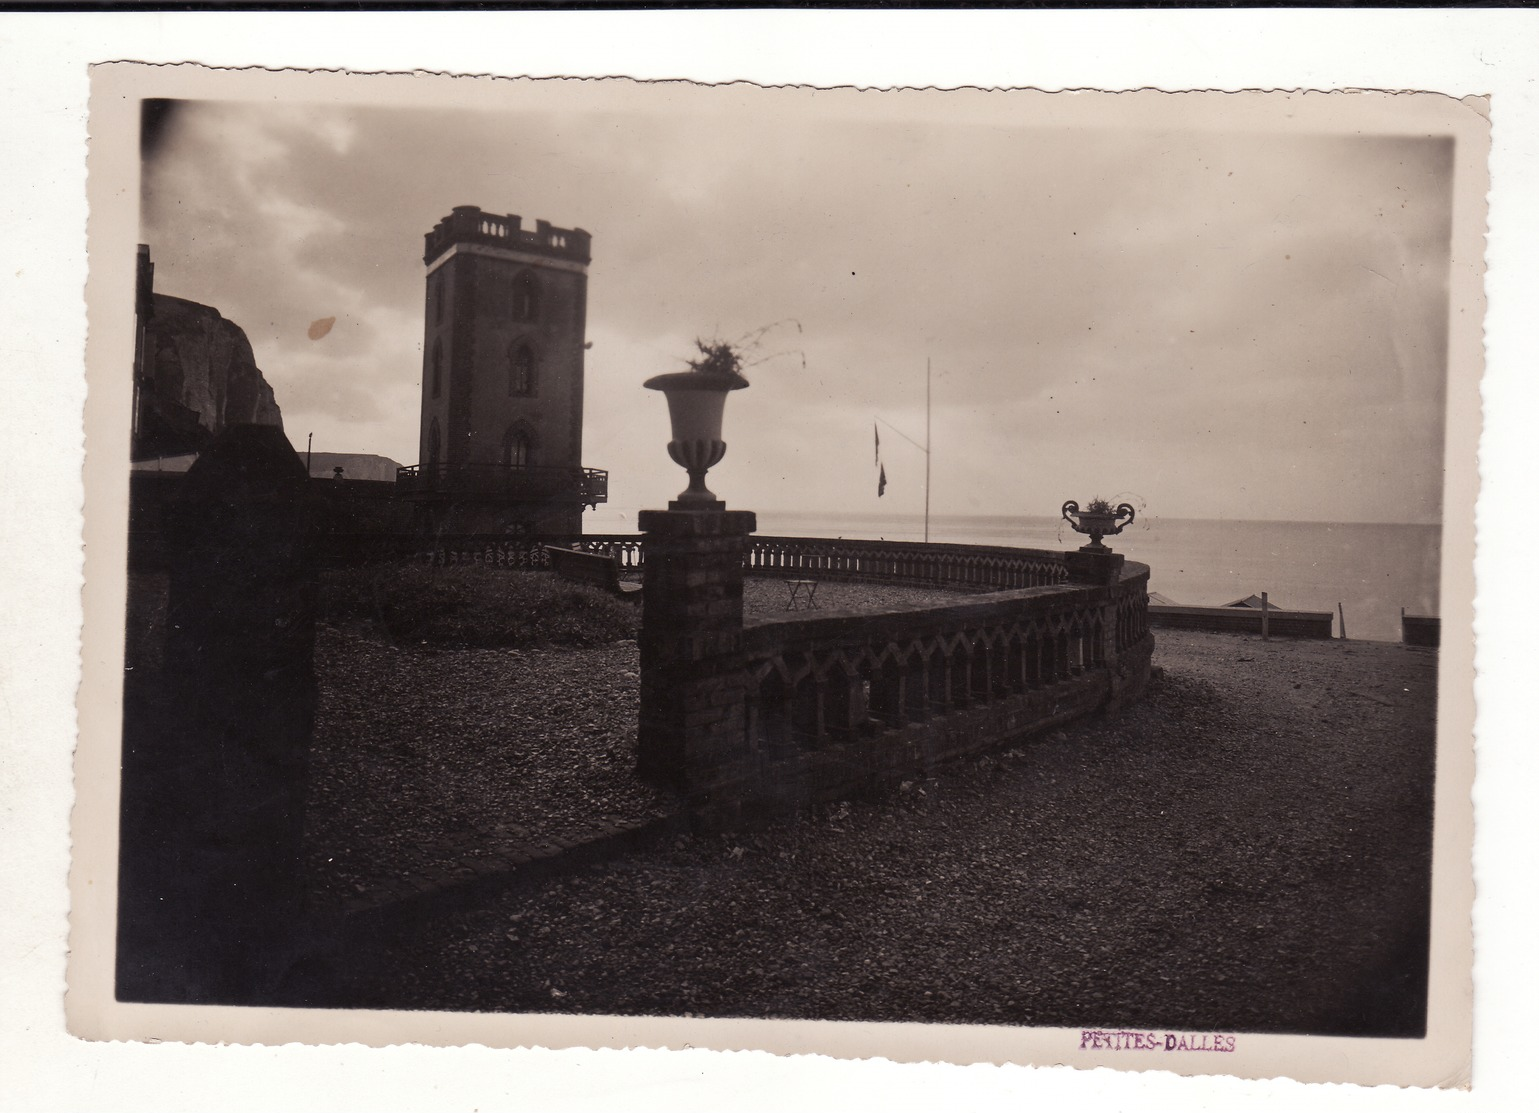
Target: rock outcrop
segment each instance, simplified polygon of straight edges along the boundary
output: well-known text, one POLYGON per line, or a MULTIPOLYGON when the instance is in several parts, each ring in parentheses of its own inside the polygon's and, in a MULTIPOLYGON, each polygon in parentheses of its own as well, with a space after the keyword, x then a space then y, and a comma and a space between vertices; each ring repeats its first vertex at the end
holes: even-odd
POLYGON ((141 317, 143 363, 139 381, 139 419, 136 424, 135 457, 198 451, 216 433, 233 424, 283 425, 273 391, 256 364, 251 346, 242 329, 209 306, 159 293, 150 295, 150 313, 141 317))

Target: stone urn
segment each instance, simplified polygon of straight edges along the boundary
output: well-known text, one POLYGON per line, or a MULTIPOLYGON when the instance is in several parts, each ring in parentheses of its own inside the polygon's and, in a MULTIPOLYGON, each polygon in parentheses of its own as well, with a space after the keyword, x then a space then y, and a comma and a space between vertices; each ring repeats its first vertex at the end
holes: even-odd
POLYGON ((1083 552, 1110 552, 1109 548, 1100 543, 1103 537, 1116 535, 1135 520, 1135 510, 1130 504, 1122 503, 1113 508, 1102 500, 1093 500, 1086 509, 1081 510, 1075 501, 1066 501, 1061 508, 1062 517, 1076 532, 1090 536, 1090 543, 1080 547, 1083 552))
POLYGON ((670 457, 688 472, 690 484, 669 507, 675 510, 722 510, 726 505, 704 486, 706 472, 724 457, 726 445, 721 436, 725 402, 728 392, 749 386, 748 380, 736 372, 706 369, 681 371, 657 375, 643 382, 645 388, 662 391, 667 399, 673 436, 667 446, 670 457))

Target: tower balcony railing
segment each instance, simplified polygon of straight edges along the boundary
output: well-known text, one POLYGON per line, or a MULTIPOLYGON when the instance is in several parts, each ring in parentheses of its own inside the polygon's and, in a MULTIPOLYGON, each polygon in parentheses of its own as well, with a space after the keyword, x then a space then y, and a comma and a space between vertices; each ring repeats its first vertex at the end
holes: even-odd
POLYGON ((397 472, 397 489, 400 494, 412 497, 460 497, 536 501, 570 501, 592 506, 607 502, 607 470, 588 468, 440 462, 400 467, 397 472))

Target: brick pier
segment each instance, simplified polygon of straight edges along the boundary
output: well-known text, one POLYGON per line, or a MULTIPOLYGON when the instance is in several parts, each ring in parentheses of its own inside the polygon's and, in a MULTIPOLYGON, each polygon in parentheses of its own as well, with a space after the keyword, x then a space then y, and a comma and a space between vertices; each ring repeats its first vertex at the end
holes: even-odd
POLYGON ((640 638, 641 674, 638 768, 641 777, 683 793, 693 804, 702 804, 751 778, 750 755, 744 729, 745 687, 742 602, 744 557, 748 537, 756 528, 756 515, 743 510, 643 510, 638 518, 644 545, 643 614, 640 638))

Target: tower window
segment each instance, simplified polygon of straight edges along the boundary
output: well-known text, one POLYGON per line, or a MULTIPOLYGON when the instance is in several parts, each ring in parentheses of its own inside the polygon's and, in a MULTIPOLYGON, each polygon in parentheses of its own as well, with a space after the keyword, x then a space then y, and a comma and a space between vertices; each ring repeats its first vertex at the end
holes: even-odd
POLYGON ((532 272, 524 271, 518 275, 514 282, 512 296, 512 314, 515 321, 532 321, 537 318, 539 311, 539 285, 532 272))
POLYGON ((441 341, 435 340, 433 344, 431 355, 431 394, 434 399, 440 397, 442 386, 442 368, 443 358, 441 341))
POLYGON ((435 416, 430 423, 428 438, 428 463, 435 466, 439 459, 441 448, 441 435, 438 421, 435 416))
POLYGON ((503 439, 503 464, 508 467, 526 467, 532 465, 532 447, 530 438, 526 431, 518 428, 510 427, 506 432, 503 439))
POLYGON ((510 395, 519 396, 528 396, 534 394, 535 390, 537 363, 533 352, 526 343, 517 342, 510 348, 508 390, 510 395))
POLYGON ((434 303, 434 316, 435 324, 442 324, 444 316, 444 283, 440 275, 435 275, 433 279, 431 293, 434 303))

